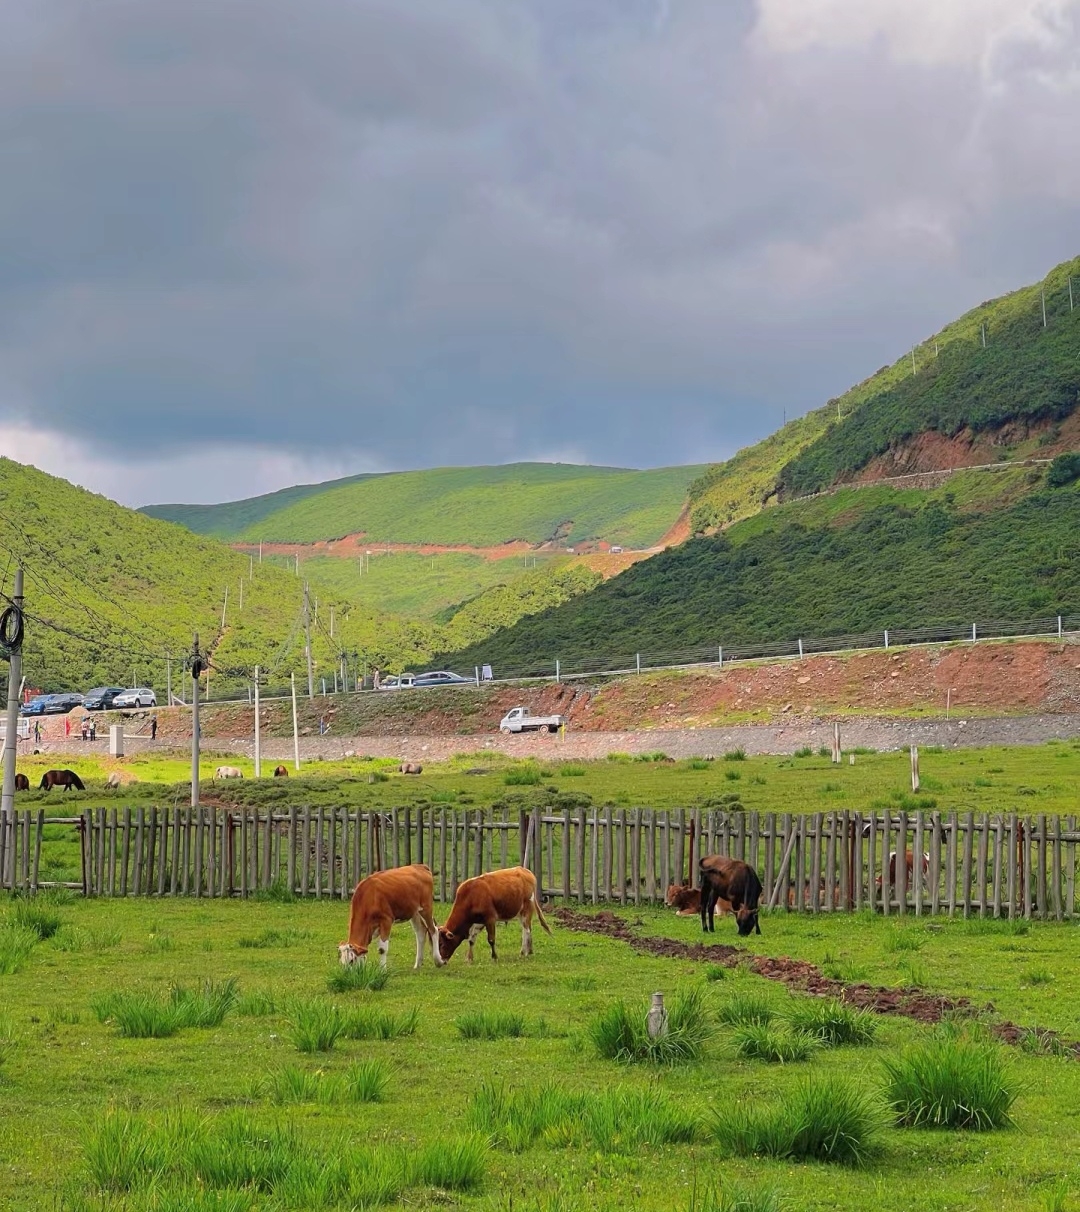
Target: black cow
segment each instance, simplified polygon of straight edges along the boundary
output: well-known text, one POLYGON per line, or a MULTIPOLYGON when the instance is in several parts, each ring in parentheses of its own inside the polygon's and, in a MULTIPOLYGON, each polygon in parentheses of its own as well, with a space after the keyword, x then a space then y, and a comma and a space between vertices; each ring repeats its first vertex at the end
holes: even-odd
POLYGON ((714 932, 713 918, 717 901, 726 900, 734 911, 739 936, 747 936, 753 932, 761 933, 758 918, 758 908, 762 885, 756 872, 744 861, 719 855, 704 856, 700 861, 701 906, 700 910, 702 929, 706 932, 714 932))

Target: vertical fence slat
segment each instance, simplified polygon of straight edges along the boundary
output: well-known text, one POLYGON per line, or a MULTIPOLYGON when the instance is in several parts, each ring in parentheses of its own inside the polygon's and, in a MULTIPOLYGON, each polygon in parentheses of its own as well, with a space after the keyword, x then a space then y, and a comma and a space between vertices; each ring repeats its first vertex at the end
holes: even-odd
POLYGON ((975 878, 977 893, 977 901, 980 917, 987 917, 987 868, 989 845, 990 823, 989 814, 983 813, 981 822, 976 822, 978 830, 978 843, 976 851, 976 871, 975 878))
MULTIPOLYGON (((898 813, 897 836, 897 842, 896 883, 898 912, 899 916, 905 916, 907 909, 908 875, 907 857, 908 847, 908 814, 902 810, 898 813)), ((913 866, 916 860, 913 854, 913 866)))
POLYGON ((950 918, 955 916, 957 893, 957 879, 959 836, 959 815, 955 811, 950 814, 949 823, 949 836, 946 860, 946 887, 948 914, 950 918))
POLYGON ((1004 821, 999 817, 993 822, 993 831, 992 878, 993 884, 992 899, 992 916, 996 919, 1002 916, 1003 837, 1004 831, 1004 821))
POLYGON ((1062 840, 1061 818, 1057 815, 1054 819, 1052 843, 1051 884, 1051 904, 1055 919, 1059 921, 1063 920, 1063 910, 1061 890, 1062 866, 1061 852, 1062 840))
POLYGON ((1039 815, 1037 829, 1037 849, 1038 857, 1036 890, 1038 914, 1044 921, 1049 915, 1047 888, 1047 817, 1043 814, 1039 815))
POLYGON ((39 809, 36 815, 33 848, 33 855, 30 880, 31 891, 36 893, 39 886, 40 856, 43 830, 44 826, 44 809, 39 809))

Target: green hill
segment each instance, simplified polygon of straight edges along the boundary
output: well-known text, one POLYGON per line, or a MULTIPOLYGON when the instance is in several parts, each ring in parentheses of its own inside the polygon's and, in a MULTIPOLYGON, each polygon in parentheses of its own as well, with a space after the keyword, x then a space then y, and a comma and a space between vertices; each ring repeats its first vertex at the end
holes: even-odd
MULTIPOLYGON (((855 476, 876 458, 928 431, 954 438, 957 434, 993 435, 1002 457, 1009 457, 1031 427, 1043 425, 1040 439, 1052 448, 1055 438, 1052 425, 1076 411, 1080 386, 1080 361, 1076 352, 1080 335, 1080 308, 1073 309, 1069 282, 1080 273, 1080 258, 1055 267, 1042 282, 985 302, 827 405, 784 427, 771 437, 706 470, 690 487, 691 523, 694 533, 705 533, 751 515, 777 499, 811 494, 855 476), (1047 307, 1044 328, 1042 304, 1043 291, 1047 307)), ((1080 303, 1080 280, 1073 288, 1080 303)))
POLYGON ((641 563, 573 601, 518 623, 442 660, 470 668, 481 661, 493 664, 499 676, 552 672, 556 657, 564 670, 633 666, 637 652, 647 664, 710 658, 718 645, 731 646, 951 624, 1042 618, 1075 612, 1080 596, 1080 486, 1047 487, 1045 472, 1021 468, 992 472, 962 472, 931 492, 874 486, 780 506, 731 527, 722 535, 693 539, 641 563))
POLYGON ((522 463, 491 467, 445 468, 352 478, 220 506, 148 506, 143 512, 235 541, 313 543, 362 532, 369 541, 487 547, 518 539, 537 545, 552 540, 571 543, 599 540, 634 548, 652 546, 676 522, 685 503, 689 483, 705 469, 699 466, 638 470, 558 464, 522 463))
MULTIPOLYGON (((93 684, 145 682, 164 693, 168 655, 178 661, 190 647, 194 630, 213 652, 212 688, 219 692, 242 687, 257 663, 283 683, 290 670, 301 670, 302 642, 296 627, 302 599, 301 582, 283 570, 255 563, 216 541, 128 509, 37 470, 0 458, 0 569, 6 594, 11 592, 13 566, 20 561, 26 570, 26 607, 29 617, 23 663, 28 683, 46 690, 84 689, 93 684), (226 588, 230 592, 223 630, 222 617, 226 588)), ((387 665, 419 660, 431 648, 433 631, 353 606, 344 598, 324 593, 321 618, 313 640, 319 671, 331 677, 340 651, 350 652, 353 665, 376 662, 387 665), (333 600, 337 616, 334 642, 327 635, 328 611, 333 600)), ((6 680, 6 665, 0 665, 0 676, 6 680)))

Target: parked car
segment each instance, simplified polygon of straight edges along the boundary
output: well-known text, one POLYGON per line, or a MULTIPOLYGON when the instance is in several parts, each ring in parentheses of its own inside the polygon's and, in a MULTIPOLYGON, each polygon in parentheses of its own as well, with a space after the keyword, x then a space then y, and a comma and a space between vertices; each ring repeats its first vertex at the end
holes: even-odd
POLYGON ((65 714, 77 707, 82 707, 83 696, 72 692, 63 692, 46 696, 46 702, 43 710, 45 714, 65 714))
POLYGON ((473 680, 449 671, 432 671, 418 674, 414 676, 414 686, 419 687, 462 684, 471 684, 473 680))
POLYGON ((117 696, 124 693, 124 687, 98 687, 87 692, 82 701, 83 707, 88 710, 104 710, 112 707, 117 696))
POLYGON ((46 695, 39 695, 33 697, 22 705, 20 709, 20 714, 26 716, 43 715, 45 712, 45 705, 50 696, 46 695))
POLYGON ((143 687, 125 690, 114 697, 112 704, 114 708, 132 708, 157 707, 156 693, 151 688, 143 687))
POLYGON ((410 674, 402 674, 402 675, 386 677, 382 679, 378 688, 380 690, 393 690, 413 688, 414 684, 414 675, 410 674))

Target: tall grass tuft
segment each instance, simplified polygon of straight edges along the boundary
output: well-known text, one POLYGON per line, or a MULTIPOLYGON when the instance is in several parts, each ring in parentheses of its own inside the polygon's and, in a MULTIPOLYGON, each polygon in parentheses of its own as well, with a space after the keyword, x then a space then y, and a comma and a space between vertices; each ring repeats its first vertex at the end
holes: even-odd
POLYGON ((747 755, 745 749, 740 747, 724 752, 724 760, 730 762, 747 760, 747 755))
POLYGON ((325 1090, 325 1075, 306 1071, 293 1066, 285 1066, 268 1074, 260 1086, 270 1100, 278 1104, 309 1103, 317 1103, 324 1100, 325 1090))
POLYGON ((729 1181, 721 1188, 710 1187, 701 1193, 693 1192, 686 1212, 781 1212, 784 1205, 777 1190, 771 1186, 751 1187, 729 1181))
POLYGON ((742 1103, 715 1112, 712 1127, 714 1137, 724 1151, 735 1156, 763 1156, 854 1165, 862 1164, 876 1150, 882 1121, 881 1109, 865 1091, 850 1081, 835 1076, 807 1080, 788 1094, 783 1102, 752 1106, 742 1103))
POLYGON ((91 1008, 100 1023, 113 1022, 120 1036, 127 1038, 168 1038, 177 1033, 184 1024, 183 1014, 177 1005, 155 993, 142 990, 126 990, 99 995, 91 999, 91 1008))
POLYGON ((52 938, 63 925, 62 915, 49 905, 28 901, 19 901, 12 912, 11 919, 14 925, 34 932, 41 941, 52 938))
POLYGON ((389 970, 376 963, 366 961, 343 966, 338 963, 327 978, 327 987, 331 992, 344 993, 359 991, 378 991, 385 988, 389 980, 389 970))
POLYGON ((871 1011, 849 1007, 836 999, 794 999, 788 1011, 788 1019, 793 1031, 810 1036, 826 1046, 861 1045, 872 1043, 876 1035, 877 1023, 871 1011))
POLYGON ((820 1046, 820 1041, 801 1032, 781 1033, 766 1025, 756 1024, 747 1024, 737 1028, 732 1038, 736 1052, 743 1059, 783 1064, 807 1061, 820 1046))
POLYGON ((410 1036, 416 1032, 420 1019, 419 1007, 415 1007, 399 1013, 366 1006, 349 1009, 340 1012, 341 1034, 344 1038, 355 1040, 381 1039, 386 1040, 410 1036))
POLYGON ((174 986, 170 991, 170 1000, 180 1013, 182 1026, 206 1028, 219 1026, 230 1010, 234 1008, 237 998, 237 983, 234 977, 224 981, 206 980, 200 990, 192 991, 180 986, 174 986))
POLYGON ((1009 1126, 1012 1122, 1010 1110, 1018 1094, 1018 1085, 1003 1059, 997 1044, 942 1032, 938 1037, 895 1058, 884 1060, 886 1078, 885 1095, 898 1125, 928 1128, 954 1128, 982 1131, 1009 1126))
POLYGON ((373 1103, 385 1101, 387 1091, 389 1087, 391 1075, 389 1067, 382 1061, 376 1058, 357 1062, 346 1071, 342 1078, 343 1096, 348 1101, 360 1103, 373 1103))
POLYGON ((431 1187, 452 1191, 477 1191, 483 1184, 489 1146, 479 1134, 462 1137, 436 1140, 420 1148, 407 1162, 409 1185, 431 1187))
POLYGON ((693 987, 673 997, 668 1011, 667 1032, 654 1038, 649 1036, 646 1025, 648 1003, 643 1003, 635 1011, 621 1001, 615 1002, 588 1026, 588 1036, 598 1054, 606 1059, 670 1064, 701 1061, 712 1035, 712 1026, 704 1007, 704 990, 700 987, 693 987))
POLYGON ((459 1015, 454 1021, 454 1025, 462 1037, 469 1040, 495 1040, 507 1038, 519 1038, 525 1035, 525 1019, 523 1015, 512 1011, 482 1010, 459 1015))
POLYGON ((249 993, 239 995, 236 1000, 235 1011, 237 1015, 248 1017, 265 1017, 277 1013, 277 1004, 274 994, 267 990, 255 990, 249 993))
POLYGON ((759 994, 746 990, 738 990, 727 999, 718 1011, 719 1021, 730 1026, 743 1026, 750 1025, 767 1026, 774 1018, 774 1011, 770 1002, 759 994))
POLYGON ((336 1005, 315 999, 293 1002, 288 1013, 288 1022, 290 1038, 299 1052, 309 1053, 331 1051, 342 1034, 345 1025, 342 1014, 336 1005))
POLYGON ((166 1155, 160 1138, 143 1118, 119 1111, 110 1111, 86 1133, 83 1144, 83 1162, 90 1185, 98 1191, 126 1192, 152 1183, 165 1167, 166 1155))
POLYGON ((538 763, 527 762, 511 768, 504 774, 504 784, 508 786, 533 786, 541 783, 542 773, 538 763))
POLYGON ((8 1017, 0 1017, 0 1068, 14 1054, 17 1044, 17 1037, 13 1022, 8 1017))
POLYGON ((20 969, 41 938, 35 931, 13 924, 0 925, 0 975, 13 975, 20 969))
POLYGON ((290 928, 282 930, 270 928, 263 931, 259 935, 241 937, 238 941, 238 947, 242 949, 265 949, 291 946, 311 938, 311 932, 290 928))

